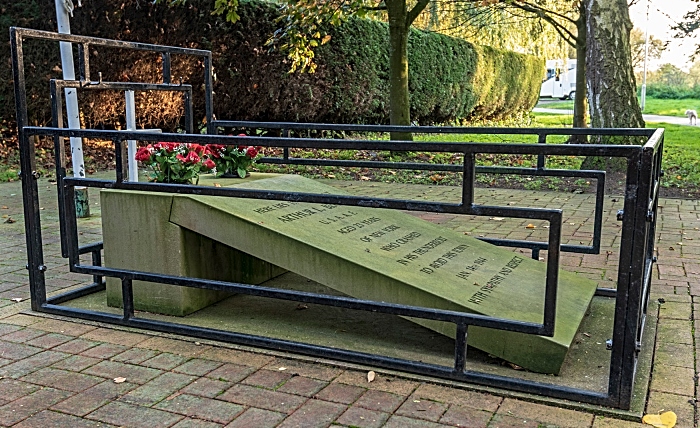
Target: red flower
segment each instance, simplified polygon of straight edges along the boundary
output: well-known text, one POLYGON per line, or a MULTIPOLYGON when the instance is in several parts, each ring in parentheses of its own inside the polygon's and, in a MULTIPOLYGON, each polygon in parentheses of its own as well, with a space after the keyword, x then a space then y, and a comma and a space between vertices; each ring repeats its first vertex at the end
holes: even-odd
POLYGON ((181 154, 177 154, 176 157, 177 160, 183 163, 187 163, 187 161, 186 157, 181 154))
POLYGON ((209 170, 214 169, 216 165, 214 161, 210 159, 207 159, 203 161, 203 167, 209 170))
POLYGON ((224 148, 225 146, 223 145, 211 144, 205 146, 204 154, 218 159, 219 158, 221 157, 221 152, 224 148))
POLYGON ((205 150, 205 147, 201 145, 192 143, 194 144, 188 144, 188 146, 190 150, 195 152, 196 154, 201 156, 205 150))
POLYGON ((245 151, 247 147, 248 146, 243 145, 239 145, 238 148, 239 151, 245 151))
POLYGON ((185 163, 194 164, 195 164, 199 163, 201 159, 197 153, 193 151, 190 151, 185 158, 185 163))
POLYGON ((247 156, 252 159, 256 157, 258 154, 258 152, 255 147, 251 146, 247 148, 246 152, 246 156, 247 156))
POLYGON ((178 143, 170 142, 161 142, 163 143, 158 143, 153 147, 158 150, 165 149, 166 152, 171 153, 177 149, 178 145, 178 143))
POLYGON ((152 153, 152 148, 149 144, 149 146, 139 148, 136 154, 135 155, 135 160, 142 162, 146 162, 149 161, 152 153))

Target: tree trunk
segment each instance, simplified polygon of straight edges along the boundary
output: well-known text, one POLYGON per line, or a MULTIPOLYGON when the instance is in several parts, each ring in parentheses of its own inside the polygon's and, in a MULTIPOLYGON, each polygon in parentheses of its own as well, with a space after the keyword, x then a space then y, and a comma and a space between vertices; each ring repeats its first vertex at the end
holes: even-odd
MULTIPOLYGON (((586 0, 586 18, 587 32, 586 79, 589 91, 588 96, 592 128, 641 128, 645 126, 636 94, 636 86, 632 67, 629 37, 632 26, 629 16, 627 0, 586 0)), ((598 168, 610 171, 619 171, 625 168, 624 159, 590 157, 583 161, 582 167, 587 169, 598 168)), ((640 138, 630 137, 600 137, 593 139, 592 143, 613 144, 641 144, 640 138)))
MULTIPOLYGON (((577 31, 576 52, 577 57, 576 72, 576 91, 574 99, 574 107, 573 128, 587 128, 586 76, 585 74, 586 66, 586 24, 585 3, 581 1, 579 16, 576 22, 577 31)), ((572 136, 571 142, 582 144, 587 143, 587 136, 572 136)))
MULTIPOLYGON (((407 22, 406 0, 386 0, 389 24, 390 50, 390 125, 410 126, 410 108, 408 78, 408 64, 407 45, 410 26, 407 22)), ((391 132, 391 140, 412 140, 412 133, 391 132)))

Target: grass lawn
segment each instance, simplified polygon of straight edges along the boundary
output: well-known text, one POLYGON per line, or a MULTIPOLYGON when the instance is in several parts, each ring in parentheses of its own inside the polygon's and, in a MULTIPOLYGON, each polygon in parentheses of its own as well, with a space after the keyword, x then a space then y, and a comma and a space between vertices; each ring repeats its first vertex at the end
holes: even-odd
MULTIPOLYGON (((683 189, 700 188, 700 128, 664 123, 655 123, 651 122, 646 124, 648 128, 665 128, 664 149, 662 167, 665 172, 662 182, 662 187, 674 187, 683 189)), ((571 123, 573 117, 565 115, 557 115, 536 114, 533 126, 556 127, 571 123)))
MULTIPOLYGON (((647 97, 644 113, 647 114, 684 117, 686 109, 694 109, 700 112, 700 99, 684 99, 680 100, 670 99, 659 99, 647 97)), ((573 101, 563 101, 538 103, 537 107, 569 110, 573 110, 573 101)))

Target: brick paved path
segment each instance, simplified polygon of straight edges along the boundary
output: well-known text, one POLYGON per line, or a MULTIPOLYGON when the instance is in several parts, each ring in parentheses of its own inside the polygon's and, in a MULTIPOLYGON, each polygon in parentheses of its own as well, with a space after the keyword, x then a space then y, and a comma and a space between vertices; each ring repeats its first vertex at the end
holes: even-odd
MULTIPOLYGON (((378 372, 377 379, 368 384, 365 372, 335 365, 278 356, 178 338, 39 316, 28 311, 28 303, 10 300, 29 298, 19 183, 0 184, 0 420, 0 426, 31 427, 276 427, 324 427, 329 426, 384 427, 630 427, 642 425, 607 417, 417 381, 412 378, 391 376, 378 372), (124 377, 120 384, 113 379, 124 377)), ((694 315, 696 295, 700 295, 700 238, 697 200, 662 200, 658 226, 658 260, 653 287, 654 298, 663 298, 647 412, 673 410, 679 415, 679 427, 695 427, 696 372, 694 315)), ((520 206, 566 207, 564 233, 573 244, 590 242, 592 199, 589 195, 479 189, 478 202, 520 206)), ((602 255, 562 255, 562 263, 567 269, 581 272, 605 286, 614 286, 619 225, 613 216, 622 203, 619 198, 607 197, 602 255)), ((59 253, 56 222, 55 186, 41 179, 42 209, 49 292, 77 284, 82 279, 59 268, 66 265, 59 253)), ((523 222, 492 219, 465 220, 456 216, 422 215, 427 219, 470 234, 515 238, 546 237, 543 224, 528 230, 523 222)), ((459 191, 448 187, 336 183, 354 193, 455 201, 459 191)), ((85 242, 100 240, 99 205, 92 205, 94 217, 80 222, 85 242)))

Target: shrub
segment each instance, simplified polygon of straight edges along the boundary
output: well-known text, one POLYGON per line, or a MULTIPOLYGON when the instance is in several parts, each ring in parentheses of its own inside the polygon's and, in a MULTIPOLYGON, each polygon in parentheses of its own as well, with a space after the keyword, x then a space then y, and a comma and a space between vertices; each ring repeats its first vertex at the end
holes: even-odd
MULTIPOLYGON (((315 74, 288 74, 289 65, 284 55, 268 49, 264 44, 276 27, 274 21, 278 13, 273 4, 254 1, 242 1, 239 9, 240 21, 233 25, 211 15, 213 0, 191 0, 183 7, 172 8, 136 0, 95 0, 76 10, 72 25, 72 33, 107 38, 207 49, 214 53, 215 84, 214 109, 220 119, 352 123, 388 123, 389 101, 388 26, 379 22, 352 18, 341 27, 330 29, 331 42, 318 49, 316 60, 318 67, 315 74)), ((543 62, 533 57, 474 45, 463 40, 411 29, 409 49, 411 104, 412 119, 422 124, 442 123, 465 118, 499 118, 531 109, 537 101, 543 62)), ((160 57, 149 53, 130 53, 113 49, 101 49, 90 57, 93 80, 100 71, 105 81, 160 81, 160 57)), ((27 83, 30 94, 30 114, 43 124, 49 120, 47 77, 61 78, 55 65, 60 64, 57 45, 35 51, 28 49, 27 61, 41 70, 28 67, 27 83)), ((138 125, 174 129, 182 113, 182 99, 175 93, 136 93, 138 125)), ((121 93, 80 91, 83 122, 88 127, 123 127, 124 97, 121 93)), ((200 120, 204 117, 201 65, 197 60, 174 56, 172 70, 174 82, 181 77, 195 89, 195 117, 200 120)), ((34 18, 15 21, 7 17, 15 8, 2 9, 0 20, 5 32, 10 24, 50 30, 56 27, 54 13, 52 3, 29 0, 34 18)), ((0 107, 0 117, 14 117, 13 103, 2 103, 0 107)), ((0 99, 12 99, 12 85, 4 85, 0 90, 0 99)), ((0 67, 0 80, 11 82, 11 71, 0 67)), ((9 42, 1 49, 9 56, 9 42)))

